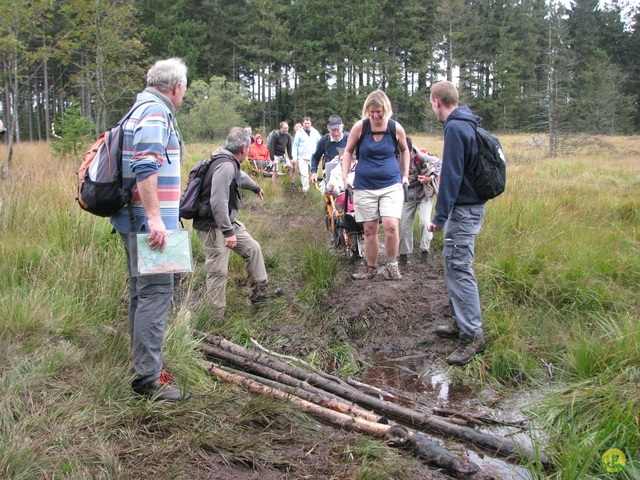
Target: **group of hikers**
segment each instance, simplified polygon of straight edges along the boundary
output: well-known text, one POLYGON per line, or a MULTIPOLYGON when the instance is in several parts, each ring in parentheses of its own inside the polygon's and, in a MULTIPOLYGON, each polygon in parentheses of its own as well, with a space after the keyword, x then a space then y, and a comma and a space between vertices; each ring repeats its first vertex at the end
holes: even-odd
MULTIPOLYGON (((263 160, 272 166, 272 180, 276 182, 279 164, 288 169, 290 182, 294 184, 296 167, 300 174, 302 192, 309 192, 310 182, 316 182, 321 159, 340 158, 340 174, 331 179, 334 191, 352 189, 356 221, 363 225, 365 241, 365 263, 361 271, 352 274, 353 280, 366 281, 378 276, 379 226, 383 226, 386 262, 380 273, 392 280, 401 280, 400 265, 406 264, 413 249, 413 227, 415 212, 419 213, 421 261, 427 262, 433 232, 444 230, 444 259, 447 290, 454 323, 436 327, 438 336, 458 338, 458 345, 445 361, 452 365, 464 365, 485 348, 477 285, 472 266, 475 240, 484 219, 485 202, 476 195, 464 175, 464 166, 477 152, 474 127, 478 120, 467 107, 458 106, 458 91, 453 83, 442 81, 431 86, 430 99, 433 111, 444 126, 443 161, 414 147, 401 124, 394 120, 390 100, 382 90, 371 91, 363 105, 362 116, 347 133, 339 115, 330 115, 327 126, 329 133, 322 137, 307 116, 292 140, 285 121, 268 142, 260 135, 252 136, 249 128, 235 127, 230 130, 224 146, 213 152, 211 164, 202 180, 201 209, 192 224, 203 243, 208 296, 220 317, 224 317, 229 255, 232 250, 244 259, 252 288, 251 301, 257 304, 282 293, 280 289, 270 290, 261 248, 237 217, 240 206, 240 188, 252 191, 261 199, 265 192, 241 167, 242 162, 262 149, 263 160), (437 193, 436 215, 429 221, 433 199, 437 193), (265 143, 269 144, 269 159, 264 157, 265 143)), ((130 232, 146 231, 150 248, 163 250, 167 243, 167 231, 179 229, 180 165, 184 147, 175 112, 182 102, 187 85, 187 67, 181 58, 156 61, 147 74, 147 88, 138 95, 131 115, 123 126, 123 179, 133 188, 132 209, 125 208, 111 217, 111 223, 121 235, 129 267, 133 261, 127 238, 130 232)), ((134 373, 133 390, 140 395, 158 400, 175 401, 190 397, 175 385, 163 366, 162 345, 165 319, 173 294, 173 274, 134 276, 130 268, 129 325, 134 373)))

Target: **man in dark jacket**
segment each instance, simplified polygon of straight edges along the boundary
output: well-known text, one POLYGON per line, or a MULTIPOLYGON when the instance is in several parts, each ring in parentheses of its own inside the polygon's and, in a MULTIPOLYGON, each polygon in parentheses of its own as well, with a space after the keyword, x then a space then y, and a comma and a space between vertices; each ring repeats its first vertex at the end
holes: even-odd
POLYGON ((333 160, 338 154, 338 148, 345 148, 349 134, 348 132, 344 132, 342 119, 337 115, 330 115, 327 126, 329 133, 321 137, 317 144, 316 150, 311 159, 311 182, 317 181, 317 174, 320 161, 324 156, 323 167, 325 163, 333 160))
POLYGON ((203 180, 201 194, 202 207, 200 213, 193 221, 193 227, 198 231, 206 256, 205 264, 207 289, 210 300, 218 310, 218 318, 223 319, 226 306, 226 289, 229 255, 232 250, 241 256, 245 261, 253 291, 251 299, 254 303, 264 301, 269 296, 267 292, 267 274, 260 245, 251 236, 245 227, 237 218, 241 203, 240 189, 252 190, 259 198, 264 199, 264 190, 239 167, 247 156, 251 141, 249 133, 239 127, 235 127, 230 130, 224 148, 219 149, 212 154, 212 162, 203 180))
POLYGON ((447 363, 454 365, 463 365, 469 362, 474 355, 484 350, 486 344, 483 335, 481 310, 477 284, 472 265, 474 257, 475 238, 480 231, 485 213, 486 202, 479 198, 466 178, 464 172, 465 165, 474 159, 478 149, 474 127, 480 120, 465 106, 458 106, 459 98, 457 88, 451 82, 443 81, 431 86, 430 103, 439 121, 444 122, 444 142, 441 175, 436 206, 436 214, 429 227, 429 231, 440 231, 444 229, 444 243, 443 254, 445 262, 445 276, 452 316, 455 320, 456 325, 443 325, 436 328, 436 333, 442 337, 459 337, 458 348, 446 359, 447 363))
POLYGON ((275 131, 268 147, 270 152, 270 157, 272 164, 272 184, 276 186, 278 165, 282 163, 289 173, 291 187, 295 187, 295 166, 291 161, 293 157, 292 152, 293 139, 288 133, 289 127, 287 121, 282 121, 279 125, 279 130, 275 131))

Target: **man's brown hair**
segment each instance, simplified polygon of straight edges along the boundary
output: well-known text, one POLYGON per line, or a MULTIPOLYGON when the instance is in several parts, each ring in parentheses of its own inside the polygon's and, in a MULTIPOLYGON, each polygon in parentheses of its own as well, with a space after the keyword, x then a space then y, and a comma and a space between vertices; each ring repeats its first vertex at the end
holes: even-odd
POLYGON ((458 91, 456 87, 452 82, 446 81, 441 81, 432 85, 430 93, 434 98, 438 99, 446 106, 451 106, 458 105, 459 100, 459 96, 458 91))

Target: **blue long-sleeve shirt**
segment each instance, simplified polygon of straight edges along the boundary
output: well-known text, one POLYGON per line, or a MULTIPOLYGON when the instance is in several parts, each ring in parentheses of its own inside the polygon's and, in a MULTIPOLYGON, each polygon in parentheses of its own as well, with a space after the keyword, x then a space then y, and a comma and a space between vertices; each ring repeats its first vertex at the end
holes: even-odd
POLYGON ((450 212, 455 205, 482 204, 486 202, 479 198, 464 175, 465 164, 473 160, 478 150, 474 126, 479 122, 480 118, 473 114, 467 106, 460 106, 451 112, 444 124, 444 143, 442 164, 435 216, 431 222, 443 229, 450 212))
POLYGON ((333 141, 329 134, 329 141, 326 147, 326 152, 325 149, 325 136, 321 137, 318 141, 316 149, 311 159, 311 172, 315 174, 318 170, 320 160, 324 155, 324 163, 331 161, 338 154, 337 149, 340 148, 345 148, 349 134, 350 133, 344 130, 342 138, 338 141, 333 141))

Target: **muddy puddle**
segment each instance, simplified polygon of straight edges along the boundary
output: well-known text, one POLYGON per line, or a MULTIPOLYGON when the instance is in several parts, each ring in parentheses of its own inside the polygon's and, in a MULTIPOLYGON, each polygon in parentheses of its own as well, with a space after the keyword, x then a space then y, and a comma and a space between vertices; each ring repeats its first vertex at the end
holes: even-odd
MULTIPOLYGON (((375 356, 371 359, 365 375, 365 382, 382 390, 376 395, 381 399, 401 404, 415 402, 427 412, 431 409, 462 412, 472 417, 487 418, 507 424, 502 426, 482 426, 482 431, 499 436, 507 436, 517 442, 530 444, 525 427, 517 427, 527 419, 521 410, 535 398, 531 396, 518 394, 515 398, 501 398, 490 389, 477 393, 470 388, 452 381, 443 365, 434 364, 433 360, 423 355, 392 358, 385 356, 375 356)), ((496 479, 507 480, 530 480, 532 477, 526 468, 492 456, 488 453, 459 444, 446 446, 452 451, 466 457, 477 465, 487 474, 496 479)))

